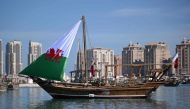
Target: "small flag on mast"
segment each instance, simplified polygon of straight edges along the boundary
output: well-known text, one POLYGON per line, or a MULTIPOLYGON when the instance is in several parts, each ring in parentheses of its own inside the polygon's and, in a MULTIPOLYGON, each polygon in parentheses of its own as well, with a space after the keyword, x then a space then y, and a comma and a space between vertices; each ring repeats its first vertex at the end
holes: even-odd
POLYGON ((178 67, 179 62, 178 61, 178 54, 177 52, 172 61, 173 65, 174 63, 174 68, 177 69, 178 67))

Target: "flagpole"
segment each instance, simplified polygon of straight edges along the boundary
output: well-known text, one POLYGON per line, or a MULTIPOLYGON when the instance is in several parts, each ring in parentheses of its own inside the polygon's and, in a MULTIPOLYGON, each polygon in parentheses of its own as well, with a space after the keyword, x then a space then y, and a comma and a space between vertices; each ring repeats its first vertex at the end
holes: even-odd
POLYGON ((88 74, 87 69, 87 63, 86 50, 86 27, 85 16, 82 16, 83 28, 83 33, 84 47, 84 58, 85 72, 85 76, 84 80, 87 84, 88 80, 88 76, 87 72, 88 74))

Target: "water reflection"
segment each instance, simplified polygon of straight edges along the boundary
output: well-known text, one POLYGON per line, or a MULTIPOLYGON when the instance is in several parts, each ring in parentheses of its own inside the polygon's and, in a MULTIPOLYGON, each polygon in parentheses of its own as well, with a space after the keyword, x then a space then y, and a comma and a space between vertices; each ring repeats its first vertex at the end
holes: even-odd
POLYGON ((77 108, 84 109, 132 109, 153 109, 151 108, 158 109, 166 109, 171 108, 169 109, 178 108, 186 108, 190 107, 190 102, 189 104, 190 98, 190 86, 169 87, 166 87, 162 86, 154 93, 153 93, 151 98, 147 99, 88 99, 79 99, 71 100, 73 99, 61 100, 55 100, 50 97, 45 91, 40 88, 21 88, 17 90, 2 92, 0 92, 0 103, 1 109, 52 109, 73 109, 77 108))
POLYGON ((151 99, 116 99, 96 99, 89 99, 91 100, 82 99, 70 100, 72 99, 62 100, 55 100, 51 99, 53 100, 49 100, 41 102, 37 104, 32 104, 28 107, 31 107, 37 109, 57 109, 73 109, 77 108, 84 109, 124 109, 128 108, 139 109, 139 106, 142 109, 150 109, 154 107, 156 109, 166 109, 167 105, 166 106, 165 102, 158 101, 151 99))

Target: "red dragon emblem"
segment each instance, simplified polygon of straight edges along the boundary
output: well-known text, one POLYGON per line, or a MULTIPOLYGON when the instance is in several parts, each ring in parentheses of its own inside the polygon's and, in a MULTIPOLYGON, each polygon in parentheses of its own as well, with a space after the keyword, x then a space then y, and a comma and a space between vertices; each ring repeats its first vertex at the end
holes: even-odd
POLYGON ((55 48, 49 48, 51 49, 47 51, 46 55, 46 59, 50 61, 54 61, 58 63, 60 62, 60 60, 63 56, 63 51, 59 49, 57 49, 56 53, 54 49, 55 48))

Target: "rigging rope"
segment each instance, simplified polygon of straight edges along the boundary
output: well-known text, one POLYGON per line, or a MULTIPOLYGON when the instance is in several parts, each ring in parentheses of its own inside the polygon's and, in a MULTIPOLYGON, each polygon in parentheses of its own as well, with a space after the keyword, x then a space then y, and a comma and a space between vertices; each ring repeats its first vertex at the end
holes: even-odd
POLYGON ((93 48, 93 46, 91 42, 90 35, 88 31, 88 28, 86 23, 86 30, 87 38, 90 48, 93 48))

